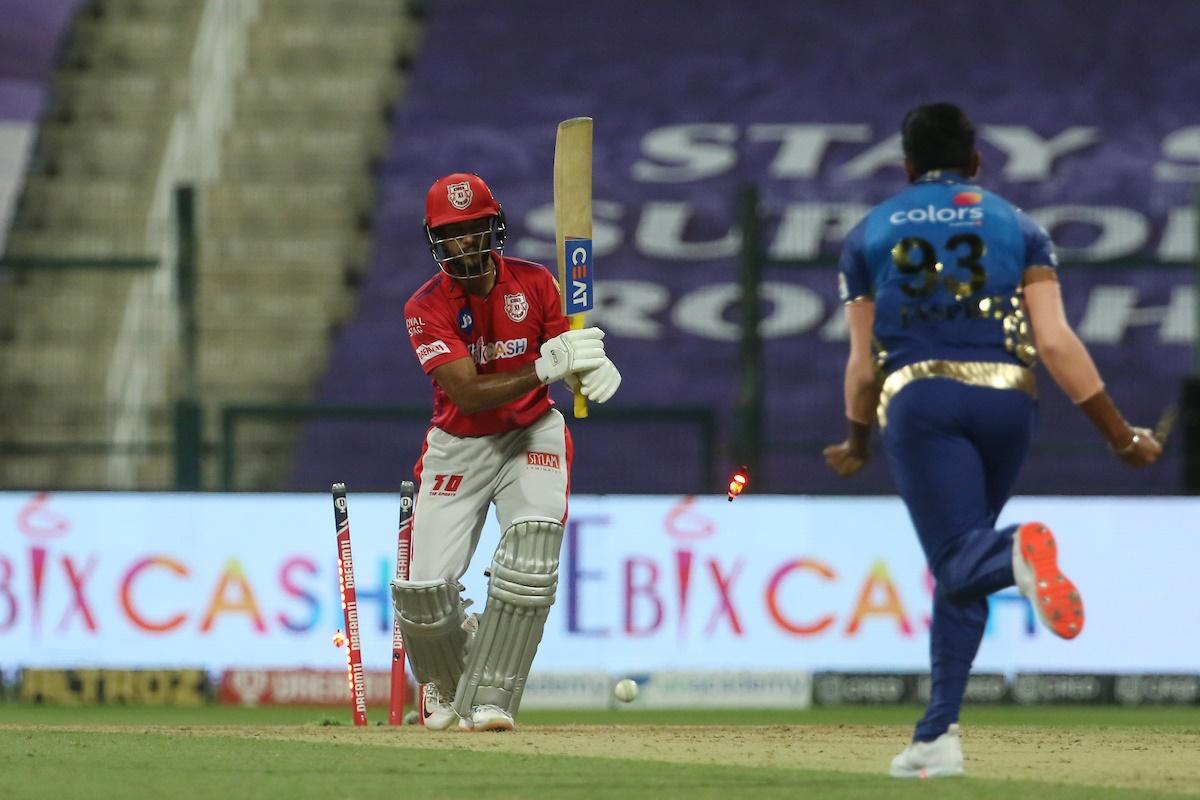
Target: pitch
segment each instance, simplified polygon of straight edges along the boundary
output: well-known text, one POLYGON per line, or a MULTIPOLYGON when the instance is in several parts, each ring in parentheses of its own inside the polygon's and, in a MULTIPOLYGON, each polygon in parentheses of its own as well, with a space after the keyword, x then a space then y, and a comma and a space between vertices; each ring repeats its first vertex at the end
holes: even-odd
POLYGON ((962 719, 969 778, 936 783, 898 782, 884 776, 889 758, 902 747, 919 709, 826 708, 800 712, 759 711, 659 712, 628 709, 606 712, 527 712, 515 734, 434 734, 413 728, 351 728, 347 713, 307 709, 36 708, 0 705, 0 769, 9 796, 19 798, 188 796, 193 798, 280 797, 296 798, 363 797, 396 792, 409 796, 475 796, 486 781, 490 798, 765 798, 807 796, 827 798, 982 797, 1096 798, 1175 797, 1200 794, 1200 708, 982 708, 969 710, 962 719))

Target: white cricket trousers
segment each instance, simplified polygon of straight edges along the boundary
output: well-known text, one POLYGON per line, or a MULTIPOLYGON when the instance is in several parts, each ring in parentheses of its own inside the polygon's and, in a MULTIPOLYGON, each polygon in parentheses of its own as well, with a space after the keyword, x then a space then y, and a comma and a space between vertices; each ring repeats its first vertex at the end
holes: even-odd
POLYGON ((477 547, 490 503, 496 503, 496 517, 502 533, 514 522, 528 517, 566 521, 572 450, 570 436, 561 413, 552 408, 527 428, 481 437, 457 437, 435 427, 429 430, 415 473, 420 485, 413 517, 410 581, 445 579, 457 582, 465 573, 477 547))

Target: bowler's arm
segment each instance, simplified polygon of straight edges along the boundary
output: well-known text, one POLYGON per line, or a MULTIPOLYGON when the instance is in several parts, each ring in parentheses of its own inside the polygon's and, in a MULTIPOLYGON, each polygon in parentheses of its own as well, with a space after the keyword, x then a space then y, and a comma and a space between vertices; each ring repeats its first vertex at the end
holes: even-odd
POLYGON ((1127 422, 1106 390, 1101 376, 1085 346, 1074 332, 1066 318, 1056 271, 1049 266, 1031 266, 1025 272, 1024 293, 1038 353, 1054 381, 1089 418, 1101 433, 1117 456, 1133 466, 1143 466, 1154 462, 1161 454, 1161 447, 1150 430, 1132 426, 1127 422))
POLYGON ((869 443, 871 426, 879 396, 879 387, 875 377, 871 347, 875 307, 873 300, 868 297, 858 297, 845 305, 850 338, 850 350, 844 373, 844 395, 847 436, 843 442, 826 447, 823 452, 828 465, 839 475, 848 476, 860 470, 869 456, 869 443))

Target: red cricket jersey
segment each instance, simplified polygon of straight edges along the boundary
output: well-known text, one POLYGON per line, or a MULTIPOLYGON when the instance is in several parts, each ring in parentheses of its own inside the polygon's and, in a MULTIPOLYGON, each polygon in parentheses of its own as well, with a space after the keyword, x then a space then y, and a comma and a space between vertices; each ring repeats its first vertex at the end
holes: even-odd
MULTIPOLYGON (((457 280, 440 272, 415 292, 405 305, 406 326, 418 360, 427 375, 443 364, 465 357, 472 358, 479 374, 501 373, 536 361, 542 343, 570 329, 562 310, 558 285, 549 271, 540 264, 509 257, 497 256, 496 283, 486 298, 465 294, 457 280)), ((434 380, 433 426, 456 436, 473 437, 495 434, 530 425, 553 405, 546 385, 501 406, 472 414, 463 414, 434 380)))

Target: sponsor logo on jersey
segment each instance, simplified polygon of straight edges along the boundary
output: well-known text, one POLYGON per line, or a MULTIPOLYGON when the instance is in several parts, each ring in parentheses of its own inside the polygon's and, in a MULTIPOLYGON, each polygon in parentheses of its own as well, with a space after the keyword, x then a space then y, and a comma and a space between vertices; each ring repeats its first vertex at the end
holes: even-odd
POLYGON ((956 194, 953 199, 954 206, 967 206, 979 204, 983 198, 982 194, 978 192, 964 191, 956 194))
POLYGON ((560 459, 558 454, 538 451, 527 451, 527 465, 534 467, 555 470, 560 469, 560 459))
POLYGON ((514 322, 522 322, 526 317, 529 309, 529 305, 524 294, 520 292, 512 295, 504 294, 504 310, 509 319, 514 322))
POLYGON ((526 353, 528 349, 528 339, 523 337, 493 342, 485 342, 481 339, 470 344, 468 348, 474 361, 478 365, 483 365, 496 360, 518 357, 526 353))
POLYGON ((466 182, 447 184, 447 194, 449 202, 458 210, 464 210, 471 204, 473 197, 473 193, 470 184, 466 182))
POLYGON ((972 206, 955 208, 944 207, 940 208, 931 205, 921 208, 911 208, 906 210, 893 212, 888 218, 890 223, 894 225, 900 225, 906 223, 937 223, 978 224, 984 219, 984 212, 982 208, 972 206))
POLYGON ((423 317, 417 316, 406 318, 406 323, 407 331, 410 337, 414 337, 419 335, 422 333, 424 325, 423 317))
POLYGON ((473 328, 473 319, 468 307, 463 307, 458 314, 458 324, 461 331, 468 332, 473 328))
POLYGON ((455 496, 461 485, 464 478, 464 474, 437 474, 433 476, 433 481, 428 493, 430 496, 447 497, 455 496))
POLYGON ((440 340, 421 345, 415 349, 420 364, 423 365, 428 361, 438 355, 443 354, 449 354, 451 351, 444 341, 440 340))

